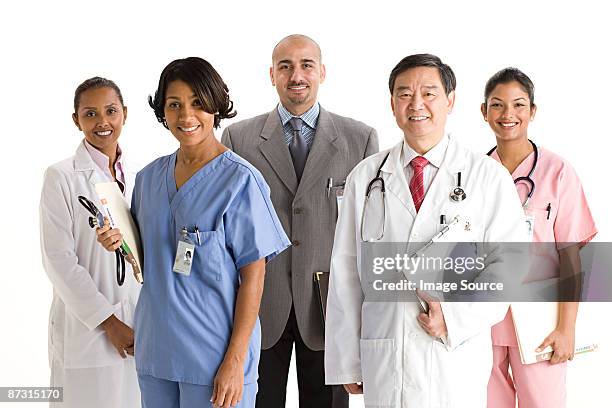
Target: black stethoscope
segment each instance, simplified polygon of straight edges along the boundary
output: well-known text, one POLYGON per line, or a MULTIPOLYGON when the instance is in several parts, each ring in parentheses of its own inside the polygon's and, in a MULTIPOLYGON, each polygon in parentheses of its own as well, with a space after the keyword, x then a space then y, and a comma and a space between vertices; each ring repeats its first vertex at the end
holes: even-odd
MULTIPOLYGON (((93 228, 102 227, 104 224, 104 216, 95 205, 94 203, 84 196, 78 196, 78 200, 81 205, 86 208, 88 212, 93 215, 88 220, 90 227, 93 228)), ((125 278, 125 261, 124 257, 128 253, 124 254, 122 248, 115 249, 116 263, 116 278, 119 286, 123 285, 125 278)))
MULTIPOLYGON (((538 159, 538 150, 536 144, 532 140, 528 139, 531 144, 533 148, 534 154, 534 160, 532 166, 530 170, 526 176, 517 177, 514 181, 515 185, 516 184, 522 181, 527 183, 529 186, 529 191, 526 199, 523 204, 523 208, 526 208, 535 190, 535 183, 532 178, 531 178, 536 168, 538 159)), ((490 156, 495 150, 498 147, 496 146, 487 152, 487 155, 490 156)))
MULTIPOLYGON (((362 241, 364 242, 379 241, 384 235, 384 228, 386 219, 385 198, 385 182, 381 175, 382 168, 386 162, 390 154, 390 151, 384 158, 377 171, 376 176, 368 184, 365 195, 364 208, 362 212, 360 231, 362 241), (374 188, 379 188, 382 194, 382 203, 383 217, 382 228, 379 236, 378 237, 366 240, 363 234, 365 213, 367 208, 371 193, 374 188)), ((467 196, 464 189, 461 186, 461 172, 458 172, 457 182, 457 186, 453 188, 450 194, 450 199, 455 202, 460 202, 466 199, 467 196)))
POLYGON ((379 236, 375 238, 369 239, 366 241, 379 241, 384 235, 384 231, 386 218, 385 201, 385 184, 384 180, 381 176, 381 172, 382 168, 386 162, 390 154, 390 152, 385 156, 378 169, 375 177, 369 182, 366 190, 364 206, 362 213, 360 229, 361 239, 364 243, 365 241, 363 232, 364 228, 364 224, 365 216, 366 211, 372 190, 377 187, 377 183, 380 183, 380 190, 382 194, 382 201, 383 219, 381 232, 379 236))

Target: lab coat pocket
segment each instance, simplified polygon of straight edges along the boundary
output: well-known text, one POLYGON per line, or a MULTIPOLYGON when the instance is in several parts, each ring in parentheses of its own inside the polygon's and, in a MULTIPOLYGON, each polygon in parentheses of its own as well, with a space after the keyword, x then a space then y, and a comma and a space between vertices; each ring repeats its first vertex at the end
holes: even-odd
MULTIPOLYGON (((88 328, 72 314, 67 311, 65 323, 64 354, 64 364, 65 368, 81 368, 98 367, 116 364, 121 358, 101 327, 100 325, 92 330, 88 328)), ((125 317, 122 302, 113 304, 113 313, 119 320, 124 321, 125 317)))
POLYGON ((361 364, 364 394, 365 407, 395 407, 397 402, 398 380, 397 366, 395 361, 396 355, 396 349, 394 339, 363 339, 360 341, 361 353, 361 364))

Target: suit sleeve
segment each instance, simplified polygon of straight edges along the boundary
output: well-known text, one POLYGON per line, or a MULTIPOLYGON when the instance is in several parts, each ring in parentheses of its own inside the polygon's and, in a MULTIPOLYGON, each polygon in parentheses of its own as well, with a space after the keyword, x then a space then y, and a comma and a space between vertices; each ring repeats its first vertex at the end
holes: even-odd
POLYGON ((488 333, 493 325, 503 320, 508 310, 510 293, 516 293, 529 270, 529 248, 526 244, 527 238, 523 210, 511 177, 496 166, 491 169, 487 169, 490 176, 487 181, 488 195, 492 200, 485 204, 485 209, 480 213, 484 218, 484 237, 481 249, 486 255, 484 269, 474 281, 503 283, 504 287, 503 295, 498 299, 484 299, 474 302, 441 302, 448 333, 446 343, 448 349, 453 350, 472 337, 484 332, 488 333))
POLYGON ((375 129, 371 127, 371 130, 368 136, 368 138, 364 156, 363 158, 365 158, 378 152, 379 150, 379 143, 377 133, 375 129))
POLYGON ((355 206, 356 202, 353 182, 349 176, 343 201, 343 205, 337 222, 331 260, 330 277, 326 314, 325 335, 325 378, 326 384, 348 384, 362 381, 360 353, 361 311, 364 298, 358 271, 356 232, 355 221, 356 217, 355 206))
POLYGON ((114 313, 114 307, 98 289, 88 270, 80 264, 75 249, 75 239, 72 231, 73 221, 70 192, 65 175, 51 167, 45 174, 40 203, 40 234, 43 266, 54 288, 55 293, 57 293, 71 313, 77 317, 85 326, 92 330, 114 313))
POLYGON ((226 127, 223 132, 222 134, 221 143, 230 149, 233 150, 233 146, 230 132, 229 127, 226 127))

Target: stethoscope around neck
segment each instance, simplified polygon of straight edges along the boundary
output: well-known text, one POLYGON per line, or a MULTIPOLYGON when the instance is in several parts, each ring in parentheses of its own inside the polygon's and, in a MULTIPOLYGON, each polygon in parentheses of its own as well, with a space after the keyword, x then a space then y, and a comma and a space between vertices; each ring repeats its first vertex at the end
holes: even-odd
MULTIPOLYGON (((362 211, 360 227, 360 234, 362 242, 369 242, 378 241, 383 239, 386 220, 385 195, 386 191, 385 182, 381 175, 382 169, 390 154, 390 152, 386 154, 377 171, 376 176, 369 182, 366 190, 365 197, 364 206, 362 211), (367 239, 364 238, 364 228, 365 218, 372 191, 375 189, 379 189, 382 196, 382 227, 379 234, 375 237, 367 239)), ((461 187, 461 172, 457 172, 457 185, 452 190, 449 196, 453 202, 460 202, 466 199, 467 197, 465 190, 461 187)))
MULTIPOLYGON (((532 140, 528 139, 532 146, 534 153, 534 160, 530 170, 526 176, 518 177, 514 179, 514 184, 521 182, 526 182, 529 186, 529 191, 525 201, 523 204, 523 209, 527 208, 529 202, 534 193, 535 189, 535 183, 532 178, 531 178, 536 168, 538 160, 538 150, 536 144, 532 140)), ((487 152, 487 156, 491 156, 494 151, 496 150, 497 146, 495 146, 487 152)))

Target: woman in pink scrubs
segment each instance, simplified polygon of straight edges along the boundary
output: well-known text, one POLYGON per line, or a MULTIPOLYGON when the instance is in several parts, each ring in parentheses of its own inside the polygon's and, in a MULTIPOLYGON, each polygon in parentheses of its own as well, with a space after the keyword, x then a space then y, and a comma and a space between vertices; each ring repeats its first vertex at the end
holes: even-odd
MULTIPOLYGON (((540 247, 525 282, 530 282, 559 277, 563 265, 580 263, 579 249, 594 237, 597 232, 579 178, 567 161, 548 150, 537 146, 528 139, 528 124, 535 118, 534 85, 527 75, 515 68, 507 68, 498 72, 489 79, 485 88, 485 100, 481 107, 482 115, 495 133, 497 145, 489 155, 506 167, 514 179, 528 176, 532 169, 533 191, 528 200, 532 185, 523 179, 515 182, 521 200, 525 205, 526 216, 534 218, 532 236, 533 242, 557 242, 550 253, 544 253, 540 247), (534 148, 538 151, 537 163, 534 163, 534 148)), ((518 397, 520 408, 561 408, 565 406, 566 362, 574 357, 575 324, 578 307, 578 302, 560 302, 559 307, 559 319, 556 329, 544 339, 540 347, 553 346, 552 360, 528 365, 522 365, 510 310, 503 321, 493 327, 492 332, 494 363, 488 387, 488 408, 514 408, 518 397), (512 370, 512 377, 509 372, 509 366, 512 370)))

